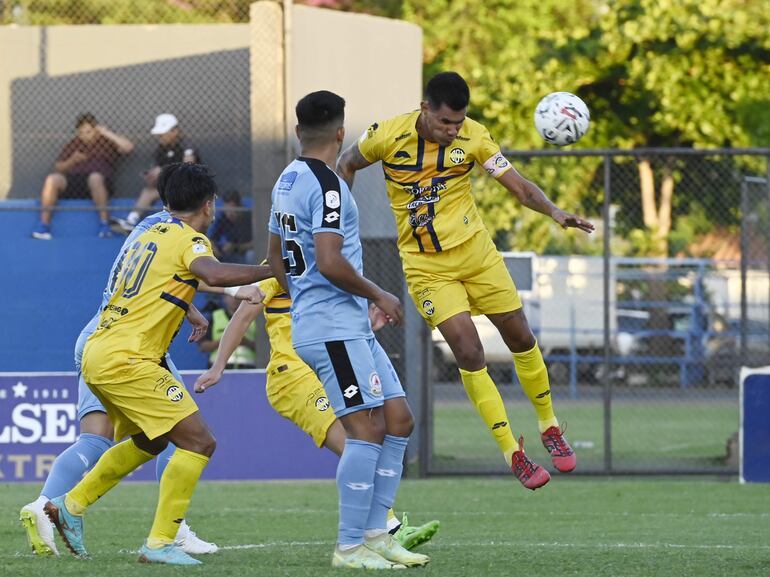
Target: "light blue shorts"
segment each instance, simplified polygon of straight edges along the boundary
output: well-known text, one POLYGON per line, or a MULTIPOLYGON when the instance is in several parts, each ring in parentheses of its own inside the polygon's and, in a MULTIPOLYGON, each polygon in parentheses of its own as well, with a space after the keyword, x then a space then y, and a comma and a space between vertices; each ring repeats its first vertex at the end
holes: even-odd
MULTIPOLYGON (((77 340, 74 353, 76 370, 78 374, 78 392, 77 419, 80 420, 86 415, 92 412, 107 412, 103 405, 90 389, 86 383, 82 375, 81 368, 83 352, 87 339, 94 331, 99 318, 97 314, 81 332, 77 340)), ((183 383, 183 379, 167 353, 165 360, 168 369, 179 383, 183 383)))
POLYGON ((298 346, 295 350, 302 360, 312 368, 322 383, 335 414, 338 418, 350 413, 381 406, 385 400, 405 396, 405 392, 387 355, 375 338, 343 341, 332 341, 298 346))

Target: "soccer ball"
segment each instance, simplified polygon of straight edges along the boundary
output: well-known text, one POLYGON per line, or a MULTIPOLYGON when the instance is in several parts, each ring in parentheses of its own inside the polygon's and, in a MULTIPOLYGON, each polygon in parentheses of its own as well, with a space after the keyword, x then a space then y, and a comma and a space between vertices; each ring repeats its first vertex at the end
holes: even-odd
POLYGON ((566 92, 554 92, 542 98, 535 109, 534 120, 536 129, 546 142, 559 146, 563 146, 577 142, 588 130, 590 119, 590 113, 585 103, 576 95, 566 92))

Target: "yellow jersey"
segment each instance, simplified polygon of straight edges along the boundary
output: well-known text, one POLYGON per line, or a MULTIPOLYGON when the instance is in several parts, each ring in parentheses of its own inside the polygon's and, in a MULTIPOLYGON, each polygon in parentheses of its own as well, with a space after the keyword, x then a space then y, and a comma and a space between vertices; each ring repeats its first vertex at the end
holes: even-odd
POLYGON ((358 141, 358 148, 364 158, 371 163, 381 161, 390 202, 398 228, 398 247, 401 252, 438 252, 457 246, 484 228, 471 193, 470 172, 478 162, 489 174, 498 177, 512 168, 484 126, 470 118, 466 118, 455 140, 447 147, 423 139, 417 134, 416 123, 421 111, 417 110, 371 125, 358 141))
POLYGON ((270 359, 266 369, 269 376, 275 371, 281 373, 295 369, 298 365, 307 366, 294 350, 292 342, 290 309, 292 302, 290 295, 285 292, 278 281, 273 277, 260 282, 258 286, 265 295, 263 302, 266 327, 271 349, 270 359))
POLYGON ((137 237, 126 253, 114 281, 115 291, 101 314, 97 328, 87 341, 84 352, 84 372, 92 384, 115 382, 131 364, 147 360, 160 363, 181 325, 198 286, 198 279, 189 270, 191 263, 199 257, 213 256, 210 243, 206 236, 179 220, 172 218, 159 223, 137 237))

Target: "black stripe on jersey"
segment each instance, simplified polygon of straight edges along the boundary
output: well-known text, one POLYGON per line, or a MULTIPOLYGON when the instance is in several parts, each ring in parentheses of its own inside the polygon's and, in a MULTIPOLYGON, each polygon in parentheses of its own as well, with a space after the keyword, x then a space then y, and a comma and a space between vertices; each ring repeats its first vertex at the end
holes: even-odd
POLYGON ((186 312, 187 312, 189 307, 188 303, 166 292, 161 292, 160 298, 169 302, 180 308, 186 312))
POLYGON ((331 341, 325 343, 345 405, 346 409, 362 405, 364 402, 359 383, 357 381, 344 341, 331 341))
POLYGON ((299 160, 305 161, 320 184, 323 197, 323 208, 322 227, 326 228, 339 229, 341 222, 341 213, 342 209, 341 202, 341 188, 339 177, 323 162, 319 160, 310 158, 300 157, 299 160))
POLYGON ((267 307, 265 310, 266 313, 274 313, 278 314, 289 313, 291 309, 288 307, 279 308, 275 307, 267 307))
POLYGON ((173 279, 178 282, 183 283, 196 289, 197 290, 199 283, 196 279, 184 279, 175 274, 174 273, 173 279))

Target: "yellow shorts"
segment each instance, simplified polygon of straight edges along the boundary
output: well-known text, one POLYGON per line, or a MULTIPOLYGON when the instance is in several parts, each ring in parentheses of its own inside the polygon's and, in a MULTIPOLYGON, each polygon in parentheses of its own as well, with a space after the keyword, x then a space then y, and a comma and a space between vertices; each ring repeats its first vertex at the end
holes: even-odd
POLYGON ((410 294, 417 308, 432 328, 459 313, 467 311, 473 315, 511 312, 522 307, 521 299, 500 253, 495 246, 486 230, 479 232, 460 245, 439 253, 401 253, 403 268, 410 294))
POLYGON ((280 372, 276 369, 269 372, 267 378, 267 398, 273 408, 282 416, 291 421, 312 437, 318 448, 323 447, 328 429, 336 419, 322 384, 318 379, 315 373, 309 367, 305 366, 298 369, 280 372))
POLYGON ((183 384, 175 380, 170 372, 156 363, 149 361, 144 361, 132 365, 123 372, 119 382, 107 384, 89 384, 89 387, 102 403, 114 428, 114 437, 116 441, 142 432, 150 439, 154 439, 170 431, 175 425, 188 416, 198 411, 198 407, 183 384))

